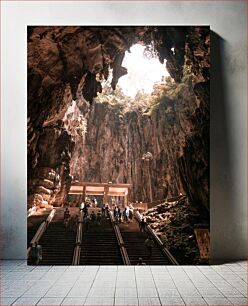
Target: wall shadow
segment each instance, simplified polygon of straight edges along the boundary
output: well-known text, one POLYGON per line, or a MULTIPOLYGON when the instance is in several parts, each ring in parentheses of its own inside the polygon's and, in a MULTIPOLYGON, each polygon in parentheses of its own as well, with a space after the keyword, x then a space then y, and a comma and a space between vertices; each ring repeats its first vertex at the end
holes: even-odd
POLYGON ((211 30, 211 62, 210 109, 210 224, 211 250, 210 263, 223 263, 241 258, 242 249, 240 241, 240 228, 234 217, 238 213, 234 211, 238 208, 234 202, 234 198, 232 185, 234 180, 234 166, 231 154, 231 149, 230 123, 228 119, 231 115, 228 110, 228 98, 227 94, 228 90, 226 80, 227 78, 225 70, 225 40, 211 30))

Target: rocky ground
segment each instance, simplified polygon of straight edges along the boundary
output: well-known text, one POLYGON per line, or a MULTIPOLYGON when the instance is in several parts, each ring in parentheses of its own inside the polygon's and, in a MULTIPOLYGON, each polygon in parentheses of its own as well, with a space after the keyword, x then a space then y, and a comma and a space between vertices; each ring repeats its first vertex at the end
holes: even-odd
POLYGON ((144 214, 146 221, 157 234, 169 250, 175 257, 180 264, 196 264, 203 263, 200 259, 199 250, 194 232, 194 228, 197 227, 208 226, 209 222, 208 214, 203 207, 192 205, 189 201, 187 197, 183 196, 177 200, 172 202, 166 202, 149 209, 144 214))

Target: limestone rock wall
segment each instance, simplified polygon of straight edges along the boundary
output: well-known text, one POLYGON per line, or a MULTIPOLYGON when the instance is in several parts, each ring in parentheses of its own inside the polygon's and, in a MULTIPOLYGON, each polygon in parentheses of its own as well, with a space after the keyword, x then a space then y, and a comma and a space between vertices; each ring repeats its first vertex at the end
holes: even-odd
POLYGON ((28 192, 29 196, 28 205, 47 203, 61 205, 64 197, 70 186, 70 176, 69 161, 72 150, 72 135, 61 123, 74 98, 75 99, 82 93, 87 100, 91 101, 98 91, 101 91, 101 85, 97 78, 108 77, 109 67, 113 68, 113 78, 112 85, 115 86, 118 80, 126 71, 121 65, 125 51, 147 31, 146 27, 67 27, 44 26, 40 27, 28 27, 28 175, 28 192), (44 180, 48 180, 56 178, 57 184, 48 183, 50 188, 46 188, 47 184, 44 180), (65 148, 64 152, 69 158, 60 157, 62 147, 65 148), (56 155, 56 166, 54 161, 56 155), (59 121, 60 127, 57 127, 59 121), (65 135, 63 137, 57 134, 65 135))
POLYGON ((182 84, 179 94, 175 100, 166 98, 148 115, 135 111, 122 114, 121 109, 117 106, 106 103, 94 103, 89 109, 87 115, 87 131, 84 143, 77 148, 71 162, 71 171, 75 180, 98 182, 129 183, 133 184, 131 199, 135 201, 150 201, 150 183, 149 174, 151 179, 153 201, 175 196, 180 193, 187 194, 193 203, 208 206, 209 187, 208 180, 209 159, 208 138, 202 138, 204 129, 208 130, 208 114, 204 113, 205 119, 199 115, 201 106, 194 93, 193 85, 189 86, 182 84), (142 160, 142 155, 148 151, 152 153, 153 159, 149 162, 142 160))
MULTIPOLYGON (((153 147, 155 156, 151 166, 153 174, 154 196, 159 197, 184 189, 196 202, 207 203, 208 186, 200 183, 194 189, 194 184, 202 180, 206 181, 203 169, 208 167, 203 163, 206 159, 196 153, 200 150, 207 153, 208 139, 207 125, 204 130, 205 140, 200 135, 200 122, 205 122, 204 106, 208 112, 209 88, 209 27, 149 27, 145 26, 131 27, 34 26, 28 28, 28 180, 29 206, 46 202, 61 205, 64 198, 70 187, 70 173, 81 175, 74 167, 75 162, 72 160, 73 171, 70 170, 70 162, 72 154, 82 157, 80 152, 75 153, 74 148, 81 148, 81 142, 74 145, 73 137, 63 121, 66 113, 72 102, 82 94, 87 101, 91 102, 96 95, 101 89, 99 78, 107 78, 109 69, 113 69, 112 87, 115 88, 119 77, 128 72, 122 65, 124 53, 135 43, 141 43, 147 45, 153 40, 161 61, 167 58, 167 68, 174 79, 178 82, 182 79, 184 62, 191 66, 195 76, 194 83, 194 93, 202 107, 195 108, 196 114, 192 117, 195 134, 188 137, 183 137, 180 147, 183 152, 179 157, 184 157, 174 164, 176 173, 180 174, 181 180, 175 180, 174 174, 168 164, 172 159, 165 159, 179 150, 169 146, 174 142, 173 137, 165 138, 168 143, 163 145, 161 134, 151 142, 157 124, 162 125, 158 129, 163 133, 168 130, 174 135, 181 135, 175 127, 166 125, 163 112, 157 112, 158 118, 153 117, 144 119, 136 114, 130 114, 124 119, 117 118, 118 114, 114 115, 115 120, 104 115, 94 122, 93 118, 89 117, 88 134, 93 142, 96 134, 101 135, 96 125, 101 125, 104 120, 107 125, 106 130, 112 138, 113 144, 112 164, 120 161, 119 165, 115 165, 111 174, 119 180, 127 181, 130 177, 137 179, 137 185, 134 190, 138 192, 138 198, 147 198, 146 183, 144 172, 148 170, 142 166, 140 172, 140 155, 149 150, 153 147), (160 181, 159 176, 154 173, 160 166, 165 178, 160 181), (197 175, 191 173, 190 168, 195 166, 197 175), (163 158, 162 166, 158 163, 159 156, 163 158), (129 157, 131 162, 126 162, 129 157), (196 158, 198 163, 193 163, 196 158), (195 136, 197 141, 193 141, 195 136)), ((93 163, 96 172, 102 166, 104 170, 110 167, 107 159, 100 159, 97 164, 89 158, 89 170, 80 170, 86 172, 86 178, 94 178, 93 163)), ((95 146, 105 155, 111 143, 104 134, 102 141, 95 143, 86 142, 86 146, 95 146)), ((104 180, 108 178, 107 169, 100 179, 104 180)), ((173 116, 175 110, 168 110, 167 116, 173 116)), ((94 117, 95 105, 89 113, 94 117)), ((176 154, 173 159, 177 159, 176 154)))

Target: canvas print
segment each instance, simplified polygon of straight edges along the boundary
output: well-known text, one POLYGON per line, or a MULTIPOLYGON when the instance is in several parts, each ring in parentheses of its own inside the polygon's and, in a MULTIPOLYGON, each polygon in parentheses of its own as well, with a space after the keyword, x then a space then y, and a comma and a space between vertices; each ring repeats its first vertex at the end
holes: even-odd
POLYGON ((210 28, 206 26, 27 26, 27 86, 28 90, 27 147, 28 157, 27 246, 27 260, 29 265, 187 265, 208 264, 210 255, 209 154, 210 46, 210 28))

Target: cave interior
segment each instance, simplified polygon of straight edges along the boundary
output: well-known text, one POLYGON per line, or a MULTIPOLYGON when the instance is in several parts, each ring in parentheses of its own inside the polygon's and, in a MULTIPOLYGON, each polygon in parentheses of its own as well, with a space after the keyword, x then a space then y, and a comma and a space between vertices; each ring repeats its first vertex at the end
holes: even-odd
POLYGON ((166 244, 169 250, 178 254, 178 258, 184 258, 183 263, 199 263, 199 253, 194 232, 197 226, 209 227, 209 133, 210 49, 210 28, 206 26, 28 26, 28 117, 27 121, 28 155, 28 209, 34 207, 43 208, 79 205, 82 201, 81 195, 70 195, 70 188, 74 183, 82 182, 118 184, 131 184, 129 201, 133 203, 149 203, 144 212, 147 221, 153 229, 166 244), (119 84, 129 74, 129 70, 124 66, 125 54, 132 53, 132 48, 137 45, 143 47, 147 60, 156 58, 165 69, 165 75, 160 82, 155 83, 150 94, 140 90, 132 97, 125 94, 119 84))

